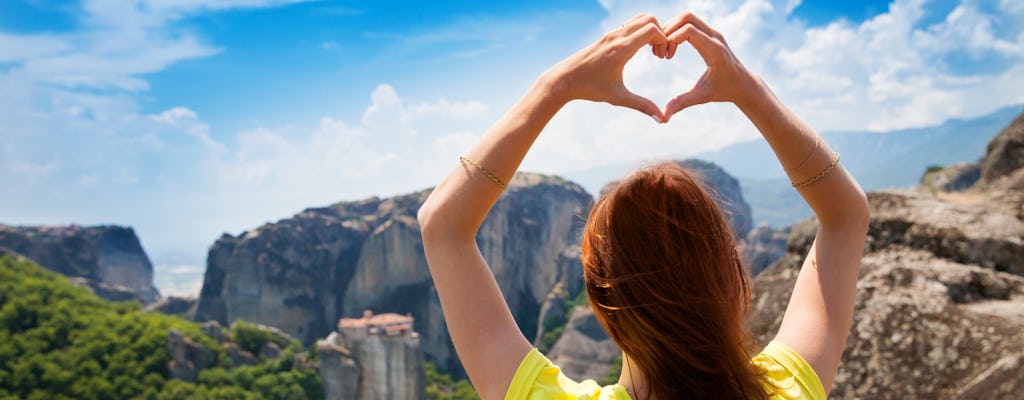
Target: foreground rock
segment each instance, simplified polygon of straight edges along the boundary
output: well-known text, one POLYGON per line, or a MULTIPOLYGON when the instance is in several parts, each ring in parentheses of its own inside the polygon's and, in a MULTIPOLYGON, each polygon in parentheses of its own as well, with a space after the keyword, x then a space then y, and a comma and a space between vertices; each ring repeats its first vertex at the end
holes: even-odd
POLYGON ((131 227, 105 226, 82 227, 77 225, 65 226, 12 226, 0 225, 0 247, 5 247, 32 260, 43 267, 72 278, 75 283, 89 288, 99 296, 112 301, 139 300, 144 303, 151 303, 159 299, 159 293, 153 285, 153 266, 131 227))
POLYGON ((320 364, 319 369, 326 399, 336 400, 421 400, 426 398, 426 381, 418 334, 413 329, 413 317, 394 314, 375 315, 367 311, 363 318, 343 319, 338 322, 338 331, 317 342, 316 347, 320 364))
MULTIPOLYGON (((992 268, 952 261, 941 256, 947 252, 939 235, 932 241, 915 241, 912 248, 904 243, 889 243, 882 247, 871 247, 864 258, 857 286, 857 299, 853 325, 831 398, 951 398, 972 395, 968 398, 1014 398, 1024 386, 1024 375, 1018 373, 1008 381, 1005 369, 1024 354, 1024 278, 992 268), (922 246, 927 242, 935 243, 936 247, 922 246)), ((761 344, 767 343, 777 330, 813 233, 814 224, 806 224, 810 229, 796 230, 790 241, 792 254, 766 270, 755 279, 753 309, 750 327, 761 344)), ((887 228, 885 213, 879 212, 880 217, 872 217, 870 242, 884 242, 895 233, 887 228)), ((872 196, 872 207, 879 209, 878 196, 872 196)))
MULTIPOLYGON (((236 236, 224 235, 210 248, 206 273, 195 317, 197 321, 216 320, 224 324, 239 318, 277 327, 309 343, 333 330, 334 321, 344 316, 359 316, 365 308, 410 313, 419 323, 420 340, 426 356, 444 371, 459 370, 424 257, 416 214, 429 190, 387 199, 376 198, 306 210, 293 217, 236 236)), ((556 287, 570 289, 559 291, 559 296, 575 296, 580 288, 578 263, 564 262, 563 253, 578 243, 582 224, 593 200, 580 186, 552 176, 519 173, 482 225, 477 240, 517 320, 529 338, 536 333, 540 307, 556 287)))

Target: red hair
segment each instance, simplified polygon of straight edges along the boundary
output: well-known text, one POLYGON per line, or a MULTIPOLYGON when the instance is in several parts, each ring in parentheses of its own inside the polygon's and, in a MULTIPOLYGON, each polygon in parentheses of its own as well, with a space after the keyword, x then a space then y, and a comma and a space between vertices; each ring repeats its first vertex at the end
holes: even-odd
POLYGON ((720 209, 698 179, 676 164, 665 162, 636 171, 611 190, 594 205, 584 231, 582 259, 587 293, 597 318, 628 357, 641 371, 649 387, 649 393, 660 399, 693 398, 767 398, 762 372, 750 360, 748 336, 742 325, 750 301, 749 278, 740 260, 732 232, 720 209))

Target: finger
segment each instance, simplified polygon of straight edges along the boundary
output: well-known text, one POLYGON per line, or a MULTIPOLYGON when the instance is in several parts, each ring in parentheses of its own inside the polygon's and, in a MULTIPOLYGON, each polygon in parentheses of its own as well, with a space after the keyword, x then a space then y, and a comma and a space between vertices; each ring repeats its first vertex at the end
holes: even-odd
POLYGON ((615 93, 615 94, 608 102, 614 105, 630 108, 641 112, 652 117, 657 123, 663 123, 666 119, 657 104, 650 100, 634 93, 622 86, 615 93))
POLYGON ((709 98, 702 86, 698 83, 691 90, 679 95, 668 102, 664 111, 664 121, 668 122, 674 114, 687 108, 696 105, 707 103, 709 98))
POLYGON ((657 19, 653 16, 648 14, 640 14, 622 25, 622 29, 625 35, 628 36, 639 30, 649 24, 653 24, 659 27, 657 19))
POLYGON ((704 32, 692 25, 688 24, 668 36, 668 40, 676 43, 680 43, 684 41, 689 42, 698 52, 704 60, 706 64, 712 59, 717 57, 719 52, 723 49, 724 45, 709 36, 704 32))
POLYGON ((668 59, 672 59, 676 53, 678 45, 678 43, 673 41, 670 39, 667 44, 666 54, 665 58, 668 59))
POLYGON ((640 47, 648 44, 653 46, 656 56, 663 57, 665 53, 659 50, 668 43, 669 39, 664 34, 656 23, 650 23, 635 31, 626 38, 626 42, 634 54, 640 47))
POLYGON ((688 24, 693 25, 709 36, 716 38, 720 40, 724 41, 724 37, 716 30, 712 28, 704 21, 691 11, 685 12, 662 27, 663 31, 668 35, 688 24))

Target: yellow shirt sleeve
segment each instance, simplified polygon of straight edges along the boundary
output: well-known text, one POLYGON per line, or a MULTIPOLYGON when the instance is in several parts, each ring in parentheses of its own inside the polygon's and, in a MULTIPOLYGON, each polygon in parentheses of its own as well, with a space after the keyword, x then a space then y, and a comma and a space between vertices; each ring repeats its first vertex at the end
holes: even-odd
POLYGON ((768 388, 773 394, 772 399, 798 399, 825 400, 827 396, 819 378, 806 361, 797 353, 781 342, 772 341, 765 347, 763 351, 752 359, 753 363, 764 370, 767 378, 774 388, 768 388))
POLYGON ((534 348, 526 356, 516 371, 505 397, 506 400, 623 400, 630 399, 623 386, 617 385, 601 387, 593 380, 587 380, 580 382, 575 382, 561 373, 560 368, 556 366, 546 357, 534 348))

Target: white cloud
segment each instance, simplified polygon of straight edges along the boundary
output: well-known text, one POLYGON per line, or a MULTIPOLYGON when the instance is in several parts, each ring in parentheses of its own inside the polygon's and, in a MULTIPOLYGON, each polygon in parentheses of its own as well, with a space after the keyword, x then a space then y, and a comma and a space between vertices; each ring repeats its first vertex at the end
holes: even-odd
POLYGON ((294 128, 262 128, 240 134, 236 148, 218 163, 219 184, 245 192, 254 188, 274 188, 267 193, 286 193, 287 199, 301 199, 299 204, 283 199, 288 212, 313 204, 324 204, 345 198, 406 192, 435 183, 455 164, 454 157, 447 157, 430 150, 434 149, 450 156, 454 147, 465 146, 458 151, 465 151, 488 110, 486 106, 476 101, 460 102, 441 99, 435 101, 407 103, 391 85, 381 84, 372 92, 370 102, 358 124, 352 125, 333 117, 324 116, 315 130, 309 133, 296 132, 294 128))
MULTIPOLYGON (((931 2, 920 0, 895 0, 886 12, 859 23, 839 20, 825 26, 811 28, 789 15, 798 1, 691 1, 685 2, 604 0, 600 2, 609 14, 601 26, 612 30, 639 12, 650 12, 663 21, 692 9, 724 34, 732 49, 751 70, 761 75, 784 101, 818 130, 887 130, 936 124, 949 118, 977 116, 1009 104, 1024 102, 1024 18, 1024 11, 1019 2, 1003 1, 992 10, 966 0, 937 22, 928 24, 923 19, 931 2)), ((571 104, 539 139, 536 152, 530 156, 528 166, 548 171, 568 171, 651 158, 681 157, 757 136, 756 131, 732 105, 700 105, 676 115, 668 126, 655 126, 649 119, 630 110, 615 110, 606 105, 571 104)), ((694 51, 687 47, 674 61, 658 60, 644 50, 627 66, 624 77, 629 88, 661 104, 690 86, 705 68, 694 51)))

